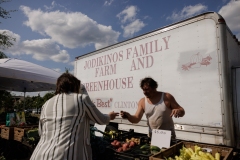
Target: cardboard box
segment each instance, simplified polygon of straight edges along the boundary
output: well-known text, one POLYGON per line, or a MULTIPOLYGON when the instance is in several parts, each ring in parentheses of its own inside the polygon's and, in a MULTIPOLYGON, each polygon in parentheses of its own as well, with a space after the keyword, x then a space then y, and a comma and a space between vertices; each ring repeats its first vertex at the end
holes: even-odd
POLYGON ((22 142, 22 139, 25 135, 26 137, 26 133, 29 129, 30 130, 34 128, 36 128, 39 126, 17 126, 19 127, 14 127, 14 140, 21 142, 22 142))
POLYGON ((31 129, 29 128, 22 128, 14 127, 14 140, 21 142, 22 142, 22 138, 24 137, 24 133, 25 135, 27 131, 31 129))
POLYGON ((14 131, 14 127, 9 127, 3 126, 5 127, 1 127, 1 138, 9 140, 12 140, 13 139, 14 131))
POLYGON ((221 157, 220 156, 220 160, 231 160, 233 156, 233 148, 229 147, 215 145, 209 144, 200 143, 192 142, 182 141, 161 152, 158 153, 150 157, 149 156, 149 160, 165 160, 165 158, 172 157, 172 159, 175 155, 179 156, 180 154, 180 148, 181 150, 183 145, 187 148, 192 148, 194 152, 194 146, 196 145, 200 147, 205 149, 213 155, 213 157, 215 157, 215 153, 219 152, 221 157))

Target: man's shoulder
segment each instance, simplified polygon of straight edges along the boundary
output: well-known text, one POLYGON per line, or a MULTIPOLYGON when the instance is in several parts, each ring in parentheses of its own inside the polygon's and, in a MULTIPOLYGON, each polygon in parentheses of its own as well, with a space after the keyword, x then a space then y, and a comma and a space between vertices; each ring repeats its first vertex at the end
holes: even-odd
POLYGON ((140 99, 138 105, 140 107, 143 109, 145 108, 145 97, 144 97, 140 99))
POLYGON ((167 92, 162 92, 166 95, 165 96, 169 97, 172 96, 171 94, 167 92))
POLYGON ((139 101, 139 103, 141 103, 145 101, 145 97, 142 97, 139 101))
POLYGON ((139 105, 144 106, 145 102, 145 97, 144 97, 140 99, 138 103, 139 105))
POLYGON ((164 92, 164 99, 167 100, 171 100, 173 97, 170 93, 166 92, 164 92))

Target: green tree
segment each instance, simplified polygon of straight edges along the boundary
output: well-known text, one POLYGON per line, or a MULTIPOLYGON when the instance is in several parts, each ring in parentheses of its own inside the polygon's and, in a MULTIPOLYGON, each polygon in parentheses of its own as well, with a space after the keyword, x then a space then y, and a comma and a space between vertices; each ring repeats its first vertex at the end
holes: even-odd
POLYGON ((0 49, 5 49, 11 47, 13 45, 13 41, 17 40, 16 39, 8 35, 7 35, 6 31, 2 31, 4 32, 0 33, 0 49))
POLYGON ((11 93, 7 91, 3 90, 0 90, 0 109, 2 108, 6 109, 4 110, 6 111, 10 109, 13 109, 14 105, 14 99, 12 97, 11 93))
POLYGON ((65 66, 65 73, 70 73, 70 68, 66 68, 65 66))
MULTIPOLYGON (((4 32, 0 33, 0 49, 3 49, 1 50, 8 48, 12 46, 14 41, 17 40, 13 37, 12 37, 5 32, 7 31, 2 31, 4 32)), ((15 12, 17 10, 6 10, 3 8, 2 7, 2 3, 9 2, 11 1, 9 0, 0 0, 0 17, 4 19, 12 18, 10 16, 10 15, 11 12, 15 12)), ((6 55, 1 51, 0 51, 1 55, 6 55)))
POLYGON ((0 59, 4 58, 8 58, 1 50, 0 53, 0 59))
POLYGON ((33 108, 36 109, 37 109, 37 113, 39 113, 39 110, 40 112, 42 105, 43 107, 44 102, 43 97, 42 97, 39 95, 31 98, 33 98, 33 108))
POLYGON ((21 100, 19 100, 14 103, 14 108, 18 110, 23 110, 24 106, 24 102, 21 100))
POLYGON ((46 93, 43 97, 43 104, 48 100, 54 96, 55 95, 54 92, 49 92, 51 93, 46 93))
POLYGON ((25 97, 25 100, 20 100, 16 102, 15 103, 14 108, 18 110, 22 110, 35 109, 41 109, 41 108, 45 102, 54 96, 54 93, 52 92, 48 93, 46 93, 42 98, 40 95, 36 96, 30 97, 29 96, 25 97))
MULTIPOLYGON (((12 18, 10 16, 10 12, 14 12, 17 10, 10 10, 8 11, 3 8, 0 6, 0 17, 5 19, 10 18, 12 18)), ((12 1, 10 0, 0 0, 0 5, 3 3, 12 1)))
POLYGON ((23 99, 25 100, 20 100, 15 103, 14 108, 18 110, 22 110, 31 109, 33 106, 33 101, 32 97, 28 96, 23 99))

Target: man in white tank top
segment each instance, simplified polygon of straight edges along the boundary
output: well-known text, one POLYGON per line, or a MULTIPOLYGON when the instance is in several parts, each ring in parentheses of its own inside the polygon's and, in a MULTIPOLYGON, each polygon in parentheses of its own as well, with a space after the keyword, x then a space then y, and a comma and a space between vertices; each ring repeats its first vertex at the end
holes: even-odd
POLYGON ((138 108, 134 116, 125 111, 121 111, 120 114, 122 117, 127 119, 132 123, 138 123, 141 119, 144 113, 146 114, 148 126, 149 126, 149 134, 151 135, 152 128, 153 129, 157 129, 170 130, 172 133, 172 138, 176 138, 174 127, 174 123, 172 119, 172 115, 176 118, 181 117, 183 117, 185 113, 184 109, 177 103, 175 99, 170 93, 166 93, 158 91, 157 90, 158 85, 156 81, 149 77, 145 77, 147 78, 142 79, 140 83, 140 86, 144 93, 145 97, 141 99, 140 100, 138 104, 138 108))

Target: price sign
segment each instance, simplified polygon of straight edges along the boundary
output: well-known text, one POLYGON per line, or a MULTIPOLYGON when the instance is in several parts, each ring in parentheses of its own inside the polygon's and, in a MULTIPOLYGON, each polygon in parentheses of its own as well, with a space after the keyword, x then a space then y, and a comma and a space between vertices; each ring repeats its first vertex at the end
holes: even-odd
MULTIPOLYGON (((105 131, 106 125, 100 125, 96 123, 95 123, 94 127, 95 127, 99 130, 103 132, 105 131)), ((103 136, 103 134, 99 132, 95 132, 95 135, 101 137, 103 136)))
POLYGON ((162 147, 168 148, 170 147, 171 133, 171 131, 165 130, 153 129, 152 132, 151 145, 158 146, 160 148, 164 148, 162 147))

